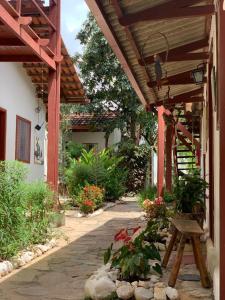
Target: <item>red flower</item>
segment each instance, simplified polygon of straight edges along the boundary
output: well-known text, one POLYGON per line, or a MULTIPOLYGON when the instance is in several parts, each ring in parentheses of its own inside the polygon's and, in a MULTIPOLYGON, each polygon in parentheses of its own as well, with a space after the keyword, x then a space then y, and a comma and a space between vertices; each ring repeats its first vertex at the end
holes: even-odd
POLYGON ((163 202, 163 198, 161 197, 159 197, 155 199, 155 204, 157 205, 161 205, 165 202, 163 202))
POLYGON ((93 207, 94 205, 93 201, 89 200, 86 200, 82 203, 86 206, 93 207))
POLYGON ((114 236, 114 240, 117 241, 121 241, 119 240, 125 241, 125 238, 126 240, 129 236, 128 237, 128 233, 127 229, 122 229, 114 236))

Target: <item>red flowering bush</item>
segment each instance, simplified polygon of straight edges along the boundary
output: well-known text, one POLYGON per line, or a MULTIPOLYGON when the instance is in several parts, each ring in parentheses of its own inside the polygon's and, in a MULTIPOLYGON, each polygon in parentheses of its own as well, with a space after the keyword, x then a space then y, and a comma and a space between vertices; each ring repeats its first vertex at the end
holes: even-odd
POLYGON ((104 197, 104 190, 94 185, 87 185, 81 190, 76 199, 76 203, 78 204, 80 211, 86 214, 91 213, 102 205, 104 197))

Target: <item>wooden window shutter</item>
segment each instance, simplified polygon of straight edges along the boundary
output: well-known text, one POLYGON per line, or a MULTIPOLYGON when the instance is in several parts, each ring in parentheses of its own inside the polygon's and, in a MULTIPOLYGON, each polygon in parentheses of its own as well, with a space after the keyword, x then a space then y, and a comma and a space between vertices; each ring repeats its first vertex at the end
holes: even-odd
POLYGON ((31 134, 31 123, 30 121, 18 116, 17 115, 16 122, 16 152, 15 156, 16 160, 22 161, 23 162, 30 163, 30 154, 31 134))

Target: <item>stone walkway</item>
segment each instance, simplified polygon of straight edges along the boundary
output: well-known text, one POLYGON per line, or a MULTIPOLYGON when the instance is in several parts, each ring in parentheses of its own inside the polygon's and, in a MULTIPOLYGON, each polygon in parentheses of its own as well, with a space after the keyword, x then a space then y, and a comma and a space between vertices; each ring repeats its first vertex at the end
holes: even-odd
POLYGON ((139 225, 141 212, 133 198, 123 204, 118 205, 102 213, 101 215, 90 218, 84 218, 80 219, 69 217, 66 220, 66 225, 62 228, 64 233, 68 236, 70 242, 60 241, 58 246, 53 250, 40 258, 37 259, 27 266, 13 273, 7 277, 0 279, 0 300, 84 300, 83 289, 85 281, 103 262, 103 252, 109 245, 112 240, 114 235, 120 228, 127 227, 133 227, 139 225))

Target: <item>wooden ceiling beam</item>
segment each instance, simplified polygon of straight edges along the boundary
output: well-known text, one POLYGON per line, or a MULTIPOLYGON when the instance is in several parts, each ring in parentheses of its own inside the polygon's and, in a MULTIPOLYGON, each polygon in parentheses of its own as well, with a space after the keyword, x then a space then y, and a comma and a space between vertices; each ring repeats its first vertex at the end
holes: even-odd
POLYGON ((0 54, 0 62, 41 62, 41 60, 38 56, 34 55, 30 54, 32 55, 16 54, 18 55, 4 54, 0 54))
MULTIPOLYGON (((164 85, 171 85, 188 84, 195 84, 194 80, 191 75, 192 75, 192 70, 184 72, 174 75, 170 76, 161 80, 161 84, 164 85)), ((157 82, 155 81, 151 82, 148 82, 148 86, 151 88, 155 87, 157 86, 157 82)), ((205 76, 204 80, 204 84, 207 80, 207 79, 205 76)))
MULTIPOLYGON (((206 52, 192 53, 188 53, 190 52, 198 50, 203 48, 208 47, 209 44, 208 37, 205 38, 191 43, 189 43, 169 50, 168 57, 167 61, 172 61, 189 60, 204 59, 208 59, 208 53, 206 52)), ((154 55, 149 55, 151 56, 148 56, 143 59, 139 60, 139 64, 143 66, 146 64, 150 64, 154 62, 154 55)), ((163 62, 164 61, 165 61, 167 53, 168 52, 165 51, 158 53, 163 62)))
MULTIPOLYGON (((20 24, 5 8, 2 4, 3 3, 9 3, 3 0, 0 0, 0 21, 4 23, 10 30, 13 34, 19 38, 24 44, 26 44, 37 57, 48 65, 51 69, 56 69, 56 64, 54 60, 54 58, 53 60, 39 44, 38 46, 38 42, 34 40, 28 32, 26 32, 25 28, 22 26, 20 24)), ((29 28, 29 26, 26 27, 29 28)), ((10 4, 9 5, 12 7, 10 4)))
POLYGON ((165 19, 184 18, 204 16, 210 15, 214 14, 215 10, 215 5, 209 5, 193 6, 195 7, 189 6, 201 1, 182 1, 184 0, 177 1, 173 0, 169 2, 159 5, 140 11, 121 16, 119 19, 120 24, 123 26, 129 26, 138 22, 149 21, 153 21, 165 19))

